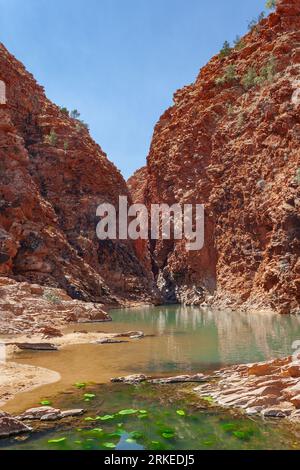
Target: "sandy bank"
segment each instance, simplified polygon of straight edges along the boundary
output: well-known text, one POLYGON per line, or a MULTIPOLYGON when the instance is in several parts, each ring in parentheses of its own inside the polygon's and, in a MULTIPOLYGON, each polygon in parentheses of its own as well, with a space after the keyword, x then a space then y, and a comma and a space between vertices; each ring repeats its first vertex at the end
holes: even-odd
POLYGON ((43 368, 20 364, 12 362, 7 363, 0 363, 0 406, 2 406, 9 400, 19 393, 27 392, 43 385, 56 382, 60 380, 60 373, 43 368))

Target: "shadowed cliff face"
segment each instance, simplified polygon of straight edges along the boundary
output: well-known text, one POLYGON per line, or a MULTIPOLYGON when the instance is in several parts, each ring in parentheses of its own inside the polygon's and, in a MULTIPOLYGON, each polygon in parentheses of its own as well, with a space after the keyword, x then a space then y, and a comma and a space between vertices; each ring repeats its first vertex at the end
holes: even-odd
POLYGON ((138 186, 139 172, 130 182, 133 198, 140 201, 142 193, 146 203, 205 203, 205 247, 199 252, 186 252, 183 242, 151 242, 151 255, 157 282, 166 299, 190 303, 201 303, 205 300, 220 306, 271 309, 282 313, 299 312, 300 294, 300 36, 300 0, 283 0, 278 2, 277 11, 258 24, 231 53, 223 58, 216 56, 201 71, 195 83, 175 93, 173 106, 165 112, 156 126, 146 169, 138 186))
POLYGON ((79 121, 70 118, 46 98, 43 90, 21 64, 0 44, 0 79, 6 83, 7 104, 0 106, 0 276, 12 277, 18 281, 26 281, 65 289, 71 297, 81 300, 118 303, 127 300, 148 300, 151 296, 151 282, 136 255, 135 248, 131 242, 99 242, 96 237, 96 207, 103 202, 117 204, 119 195, 129 195, 124 179, 79 121))

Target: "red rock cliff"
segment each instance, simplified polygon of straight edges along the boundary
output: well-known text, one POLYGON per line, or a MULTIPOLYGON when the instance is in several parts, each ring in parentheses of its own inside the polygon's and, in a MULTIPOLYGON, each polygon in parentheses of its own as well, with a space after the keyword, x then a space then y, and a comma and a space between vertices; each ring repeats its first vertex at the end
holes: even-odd
POLYGON ((99 242, 96 237, 96 207, 103 202, 117 204, 119 195, 128 195, 128 189, 122 176, 78 120, 71 119, 46 98, 43 90, 21 64, 0 44, 0 79, 6 83, 7 104, 0 106, 0 275, 23 281, 62 288, 72 297, 81 300, 105 302, 121 302, 125 300, 145 300, 150 298, 152 286, 144 269, 137 258, 134 246, 129 242, 99 242))
POLYGON ((270 309, 283 313, 299 312, 300 292, 300 31, 300 0, 278 0, 277 11, 262 21, 225 57, 216 56, 201 71, 195 83, 174 94, 174 106, 165 112, 156 126, 147 165, 147 188, 142 177, 142 190, 137 191, 137 183, 131 180, 133 195, 145 193, 146 203, 205 203, 205 247, 199 252, 187 252, 181 241, 152 242, 151 255, 154 260, 154 271, 159 286, 167 299, 199 304, 205 300, 221 306, 270 309))

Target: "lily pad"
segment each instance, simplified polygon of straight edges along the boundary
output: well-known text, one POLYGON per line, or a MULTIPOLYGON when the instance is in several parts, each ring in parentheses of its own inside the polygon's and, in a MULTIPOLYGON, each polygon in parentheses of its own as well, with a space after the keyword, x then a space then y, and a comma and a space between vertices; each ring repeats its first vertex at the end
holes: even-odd
POLYGON ((52 404, 52 402, 48 400, 43 400, 39 403, 43 406, 51 406, 52 404))
POLYGON ((136 444, 136 441, 133 439, 132 438, 128 438, 127 440, 126 438, 126 442, 132 444, 136 444))
POLYGON ((48 440, 48 443, 51 444, 58 444, 62 443, 66 441, 66 437, 63 437, 61 438, 48 440))
POLYGON ((118 414, 122 416, 129 415, 133 415, 139 412, 137 411, 139 410, 131 409, 126 409, 119 411, 119 413, 118 414))
POLYGON ((116 445, 116 444, 109 442, 105 442, 104 444, 103 442, 103 447, 110 449, 115 449, 116 445))
POLYGON ((86 388, 87 384, 82 382, 83 383, 79 382, 73 385, 75 386, 75 387, 79 389, 83 389, 86 388))
POLYGON ((84 393, 84 398, 87 399, 91 400, 92 399, 96 397, 96 395, 91 393, 86 393, 85 395, 84 393))
POLYGON ((176 436, 175 435, 174 433, 163 432, 162 434, 162 438, 163 437, 166 439, 172 439, 176 436))
POLYGON ((97 415, 96 420, 105 421, 113 420, 115 417, 115 415, 106 415, 102 416, 98 416, 97 415))

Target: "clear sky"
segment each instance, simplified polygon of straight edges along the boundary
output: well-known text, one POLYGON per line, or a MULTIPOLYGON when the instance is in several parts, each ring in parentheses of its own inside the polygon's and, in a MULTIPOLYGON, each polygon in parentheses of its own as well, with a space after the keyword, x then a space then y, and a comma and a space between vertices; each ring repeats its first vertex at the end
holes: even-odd
POLYGON ((0 40, 27 68, 44 87, 49 98, 59 105, 80 111, 83 119, 89 123, 92 135, 126 178, 145 163, 154 127, 159 117, 172 103, 172 96, 177 89, 194 81, 200 69, 221 47, 225 39, 232 41, 237 34, 244 35, 250 20, 264 10, 265 0, 0 0, 0 40))

